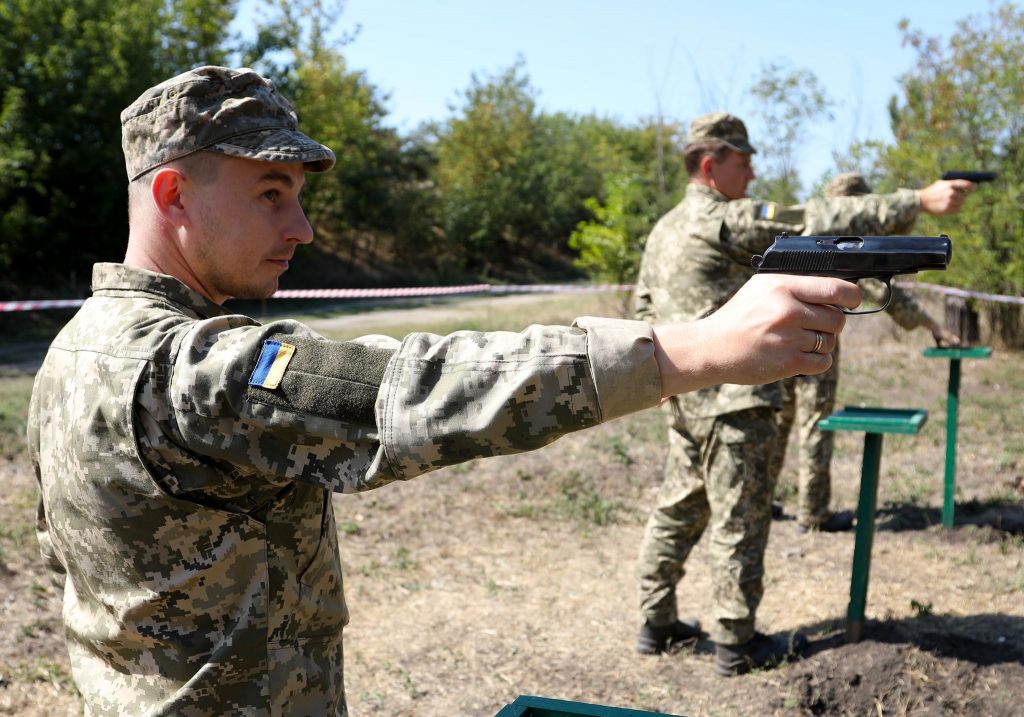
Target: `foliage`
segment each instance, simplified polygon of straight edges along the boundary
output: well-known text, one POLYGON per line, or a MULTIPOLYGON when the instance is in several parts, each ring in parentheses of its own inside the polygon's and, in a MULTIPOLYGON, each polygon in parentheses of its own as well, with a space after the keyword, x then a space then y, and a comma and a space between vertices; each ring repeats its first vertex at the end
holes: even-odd
POLYGON ((782 63, 775 62, 762 65, 748 93, 758 102, 753 113, 760 125, 758 136, 764 138, 755 145, 758 149, 758 176, 751 188, 752 194, 784 204, 796 204, 801 194, 802 186, 796 164, 797 145, 803 138, 807 124, 821 118, 832 119, 831 108, 834 104, 812 71, 804 69, 793 69, 782 63))
POLYGON ((630 283, 635 280, 646 236, 660 216, 679 200, 686 182, 679 145, 680 126, 659 121, 651 121, 639 127, 626 129, 607 122, 591 143, 592 147, 604 148, 608 158, 601 166, 603 176, 601 194, 586 198, 584 205, 591 215, 577 224, 569 238, 569 247, 580 253, 574 263, 594 279, 614 283, 630 283))
POLYGON ((594 218, 579 223, 569 239, 569 246, 580 253, 575 263, 594 279, 611 283, 626 284, 636 280, 645 239, 657 218, 659 207, 649 182, 636 175, 609 175, 605 181, 603 202, 596 197, 589 197, 584 203, 594 218))
POLYGON ((440 199, 440 221, 446 247, 461 265, 484 276, 499 276, 527 256, 535 261, 548 257, 568 259, 566 240, 580 221, 589 218, 592 206, 585 199, 603 195, 606 176, 628 173, 677 173, 681 170, 679 159, 657 165, 654 148, 656 134, 650 127, 627 128, 607 119, 538 112, 535 93, 521 60, 493 77, 474 76, 448 122, 437 130, 436 186, 440 199))
POLYGON ((541 203, 545 200, 542 174, 534 163, 536 149, 541 145, 542 127, 536 110, 535 95, 520 61, 495 77, 481 78, 474 74, 469 88, 462 94, 462 108, 452 107, 457 115, 450 119, 438 139, 436 179, 442 196, 441 219, 447 247, 467 266, 487 274, 508 261, 515 248, 534 238, 542 222, 541 203))
MULTIPOLYGON (((30 0, 8 0, 0 5, 0 152, 0 270, 4 276, 37 285, 67 284, 74 294, 88 278, 91 264, 97 260, 117 260, 122 256, 126 239, 124 166, 117 117, 145 88, 193 65, 223 61, 227 27, 235 9, 233 0, 30 0)), ((11 283, 0 290, 11 293, 11 283)))
MULTIPOLYGON (((893 99, 890 107, 896 143, 881 153, 880 163, 901 186, 923 186, 948 169, 986 169, 1000 172, 995 186, 982 186, 958 216, 921 217, 916 228, 923 233, 946 233, 955 240, 954 261, 942 279, 954 285, 1003 294, 1024 295, 1024 215, 1020 212, 1024 193, 1024 74, 1024 12, 1009 3, 961 21, 956 32, 946 44, 912 29, 907 21, 901 25, 905 43, 917 52, 916 68, 901 78, 901 96, 893 99)), ((1024 321, 1020 307, 1004 304, 985 304, 993 328, 1009 346, 1024 346, 1024 321)))
MULTIPOLYGON (((308 176, 302 200, 311 221, 317 230, 318 242, 356 262, 364 237, 369 237, 372 250, 381 250, 377 240, 382 237, 408 238, 407 222, 413 221, 417 234, 430 225, 416 222, 426 208, 418 190, 427 170, 418 163, 423 156, 414 149, 406 156, 396 130, 385 126, 387 96, 371 83, 365 73, 349 70, 341 49, 356 38, 358 31, 337 33, 343 5, 339 0, 265 0, 268 10, 245 54, 257 68, 271 76, 295 105, 304 132, 334 150, 338 162, 329 173, 308 176), (422 210, 412 215, 405 209, 410 205, 422 210)), ((410 241, 401 253, 403 258, 410 259, 409 247, 423 244, 410 241)))

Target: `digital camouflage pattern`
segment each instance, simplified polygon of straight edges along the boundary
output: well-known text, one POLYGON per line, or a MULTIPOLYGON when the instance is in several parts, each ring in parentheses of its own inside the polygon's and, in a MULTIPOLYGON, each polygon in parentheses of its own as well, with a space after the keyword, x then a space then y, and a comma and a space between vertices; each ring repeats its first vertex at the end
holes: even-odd
MULTIPOLYGON (((840 369, 840 337, 833 352, 833 364, 825 373, 791 378, 783 382, 783 406, 779 417, 782 448, 777 454, 771 470, 776 485, 784 463, 786 443, 795 425, 797 439, 797 500, 796 519, 802 525, 809 527, 820 525, 830 516, 831 484, 830 469, 834 446, 834 432, 820 430, 817 423, 834 412, 840 369)), ((893 285, 891 302, 885 310, 902 328, 911 330, 924 324, 926 313, 918 301, 907 291, 893 285)), ((866 278, 859 283, 865 298, 865 304, 882 305, 888 290, 882 281, 866 278)))
MULTIPOLYGON (((638 566, 640 607, 644 617, 656 624, 675 619, 675 587, 683 572, 683 562, 709 520, 703 512, 711 510, 710 522, 727 521, 731 529, 750 537, 735 539, 750 549, 727 555, 711 554, 712 564, 730 564, 730 569, 712 569, 716 622, 711 628, 713 639, 724 644, 741 644, 753 634, 753 618, 762 589, 763 555, 756 549, 770 528, 770 499, 777 472, 773 467, 779 450, 777 416, 784 402, 782 381, 760 386, 721 385, 670 398, 669 450, 665 471, 665 488, 647 525, 638 566), (724 475, 712 476, 710 464, 703 464, 714 432, 701 427, 721 417, 737 435, 759 436, 759 441, 775 436, 772 445, 744 446, 742 461, 722 462, 713 467, 724 475), (757 498, 749 500, 738 491, 722 493, 732 498, 711 504, 712 485, 737 486, 740 477, 757 485, 743 487, 757 498), (699 469, 704 476, 680 475, 699 469), (771 429, 766 428, 764 415, 770 416, 771 429), (750 561, 741 568, 731 561, 750 561), (768 501, 763 505, 759 502, 767 490, 768 501), (718 599, 732 601, 719 606, 718 599)), ((753 255, 763 253, 780 233, 884 235, 916 218, 920 206, 917 192, 902 189, 892 194, 810 200, 806 205, 786 206, 750 198, 731 200, 712 188, 691 181, 681 202, 658 221, 645 244, 635 295, 636 316, 655 323, 695 320, 716 311, 755 273, 749 261, 753 255)))
POLYGON ((725 143, 733 150, 749 154, 756 154, 756 149, 750 144, 746 126, 738 117, 724 112, 713 112, 693 118, 688 131, 687 143, 692 144, 717 140, 725 143))
POLYGON ((831 485, 830 466, 834 445, 834 432, 820 430, 817 423, 831 414, 835 407, 839 368, 840 351, 838 341, 833 354, 833 364, 825 373, 791 378, 783 382, 783 406, 778 416, 779 426, 779 450, 774 452, 769 470, 773 485, 777 485, 783 467, 788 440, 795 425, 797 440, 797 502, 796 517, 799 524, 808 527, 818 526, 830 517, 831 485))
MULTIPOLYGON (((786 445, 794 424, 797 432, 797 522, 808 527, 816 527, 830 516, 831 486, 830 469, 834 446, 834 432, 820 430, 817 423, 834 412, 839 374, 839 340, 837 342, 832 365, 825 373, 791 378, 784 382, 783 408, 780 414, 780 433, 782 448, 776 454, 770 471, 776 484, 784 463, 786 445)), ((914 329, 924 324, 927 316, 923 308, 909 292, 892 285, 892 297, 885 311, 904 329, 914 329)), ((823 192, 826 198, 867 195, 872 191, 863 175, 854 171, 837 175, 825 185, 823 192)), ((889 290, 881 280, 865 279, 859 283, 864 296, 865 305, 883 305, 889 290)), ((915 217, 892 228, 891 235, 902 235, 911 231, 915 217)))
POLYGON ((845 172, 836 175, 825 184, 822 190, 823 195, 827 198, 832 198, 842 196, 853 196, 867 194, 871 193, 871 189, 863 174, 856 172, 845 172))
POLYGON ((678 617, 675 588, 685 573, 684 562, 707 529, 713 596, 713 622, 709 630, 712 641, 727 645, 743 644, 754 636, 756 611, 763 595, 764 554, 770 527, 773 486, 757 468, 770 462, 779 445, 777 424, 772 409, 761 407, 730 413, 716 418, 690 419, 676 412, 671 419, 669 460, 656 502, 647 522, 638 560, 640 612, 653 625, 671 625, 678 617))
POLYGON ((129 182, 160 165, 201 150, 212 151, 234 156, 270 162, 303 162, 307 171, 320 172, 329 170, 335 163, 334 152, 299 131, 297 115, 291 103, 277 91, 272 81, 247 68, 237 69, 207 66, 185 72, 149 89, 121 113, 122 143, 129 182))
POLYGON ((568 432, 659 403, 660 383, 650 327, 640 322, 581 318, 573 328, 534 326, 521 333, 412 334, 400 343, 382 336, 344 343, 327 341, 296 321, 258 322, 229 313, 172 278, 116 264, 98 264, 93 272, 94 294, 55 339, 35 380, 27 437, 40 492, 38 534, 44 559, 64 584, 64 623, 74 679, 90 715, 345 715, 341 632, 347 618, 331 493, 366 490, 467 459, 534 448, 568 432), (266 340, 288 341, 297 347, 278 390, 249 385, 266 340))
MULTIPOLYGON (((656 223, 645 244, 634 301, 637 317, 658 323, 699 319, 718 309, 755 273, 749 261, 753 255, 763 253, 780 233, 855 234, 880 235, 915 218, 920 207, 916 192, 902 189, 893 194, 811 200, 805 205, 783 207, 770 202, 747 198, 731 201, 714 189, 690 182, 682 201, 656 223)), ((779 383, 762 386, 722 385, 679 396, 687 417, 709 417, 757 406, 782 407, 779 383)))

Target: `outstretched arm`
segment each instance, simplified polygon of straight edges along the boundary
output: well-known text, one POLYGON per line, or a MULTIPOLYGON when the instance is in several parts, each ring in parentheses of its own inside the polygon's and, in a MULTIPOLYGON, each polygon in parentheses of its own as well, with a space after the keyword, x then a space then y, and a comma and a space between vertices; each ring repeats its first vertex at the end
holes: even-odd
POLYGON ((962 179, 938 180, 918 191, 920 202, 921 210, 927 213, 937 215, 955 214, 959 212, 967 195, 978 187, 975 183, 962 179))
POLYGON ((837 335, 842 329, 846 318, 836 307, 854 308, 860 303, 861 293, 856 285, 839 279, 801 276, 759 275, 752 278, 719 310, 702 320, 679 324, 668 324, 655 327, 655 355, 661 374, 663 396, 669 396, 721 383, 763 384, 794 375, 820 373, 830 368, 837 335))

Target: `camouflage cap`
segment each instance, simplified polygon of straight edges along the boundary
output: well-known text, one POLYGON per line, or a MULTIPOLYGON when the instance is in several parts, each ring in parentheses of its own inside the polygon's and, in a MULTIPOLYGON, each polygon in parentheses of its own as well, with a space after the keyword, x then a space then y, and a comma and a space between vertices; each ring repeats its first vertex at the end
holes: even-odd
POLYGON ((742 120, 730 114, 723 112, 716 112, 699 116, 692 120, 689 130, 688 143, 692 143, 713 140, 720 140, 736 151, 748 154, 756 154, 756 149, 750 144, 746 127, 742 120))
POLYGON ((850 196, 867 194, 872 193, 871 189, 863 175, 857 172, 845 172, 837 175, 827 182, 823 190, 825 198, 833 198, 843 196, 850 196))
POLYGON ((278 93, 272 82, 249 68, 234 69, 212 66, 205 66, 185 72, 149 89, 121 113, 122 143, 129 181, 160 165, 201 150, 269 162, 303 162, 307 171, 320 172, 329 170, 335 163, 334 152, 299 131, 297 114, 289 101, 278 93))

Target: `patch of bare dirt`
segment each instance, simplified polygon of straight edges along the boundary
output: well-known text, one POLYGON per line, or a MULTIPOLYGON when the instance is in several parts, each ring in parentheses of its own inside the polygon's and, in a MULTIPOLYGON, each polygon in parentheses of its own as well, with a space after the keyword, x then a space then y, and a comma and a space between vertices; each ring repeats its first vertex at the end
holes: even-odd
MULTIPOLYGON (((874 715, 913 715, 917 717, 943 717, 947 715, 985 715, 989 717, 1015 717, 1021 714, 1024 683, 1024 655, 1018 645, 990 642, 947 631, 941 620, 936 622, 934 630, 902 635, 898 621, 869 625, 866 641, 819 655, 794 666, 785 677, 783 684, 796 698, 797 707, 803 714, 851 716, 874 715)), ((786 707, 784 702, 776 700, 776 708, 786 707)))

